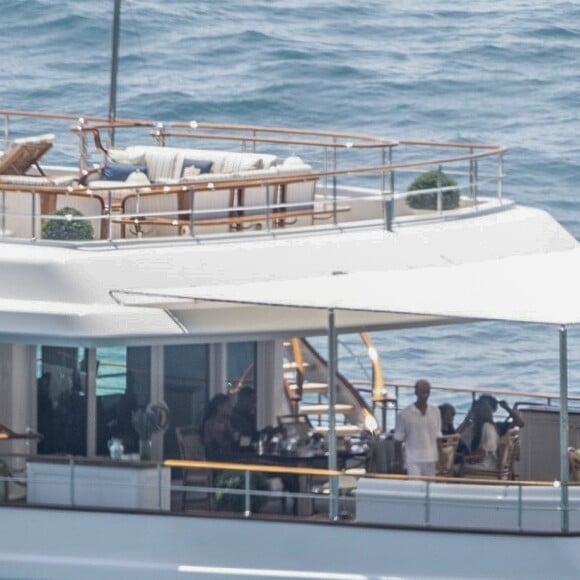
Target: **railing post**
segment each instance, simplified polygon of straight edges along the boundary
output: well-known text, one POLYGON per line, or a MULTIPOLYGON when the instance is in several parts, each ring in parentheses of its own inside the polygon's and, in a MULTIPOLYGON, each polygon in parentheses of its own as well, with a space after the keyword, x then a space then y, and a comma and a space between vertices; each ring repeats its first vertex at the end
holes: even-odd
POLYGON ((266 189, 266 229, 267 231, 271 231, 273 229, 272 224, 271 216, 270 193, 270 185, 269 183, 265 185, 266 189))
POLYGON ((441 187, 442 187, 442 166, 439 164, 437 174, 437 201, 436 205, 438 214, 441 214, 443 210, 443 203, 441 187))
POLYGON ((37 205, 36 200, 37 196, 36 192, 31 192, 32 198, 32 223, 31 225, 32 239, 37 239, 36 224, 36 219, 37 205))
POLYGON ((194 190, 195 189, 191 188, 187 191, 189 191, 189 218, 190 226, 189 224, 190 232, 190 236, 194 238, 194 190))
POLYGON ((108 192, 108 210, 107 223, 108 235, 107 237, 109 242, 112 241, 112 192, 110 189, 108 192))
POLYGON ((328 178, 327 174, 329 161, 328 163, 328 148, 324 146, 323 155, 323 173, 324 171, 323 182, 324 196, 326 197, 327 196, 328 188, 328 178))
MULTIPOLYGON (((333 209, 334 207, 333 216, 333 224, 336 226, 338 222, 336 207, 337 207, 337 177, 335 172, 332 177, 333 186, 333 209)), ((337 149, 338 148, 334 147, 333 154, 333 171, 336 172, 337 168, 337 149)), ((333 139, 334 143, 336 144, 336 138, 333 139)))
POLYGON ((70 474, 69 488, 70 500, 70 505, 73 506, 75 505, 74 478, 75 478, 74 459, 71 455, 69 458, 70 474))
MULTIPOLYGON (((478 161, 475 159, 470 159, 469 179, 470 185, 470 197, 473 202, 476 202, 478 195, 478 161)), ((471 156, 475 153, 472 147, 470 151, 471 156)))
POLYGON ((517 520, 518 530, 522 532, 523 526, 523 489, 521 484, 518 484, 518 503, 517 520))
POLYGON ((498 164, 497 187, 497 196, 501 204, 503 197, 503 155, 501 152, 499 155, 498 164))
POLYGON ((2 223, 1 228, 2 236, 3 238, 6 234, 6 192, 2 190, 2 198, 1 209, 0 207, 2 214, 2 223))
POLYGON ((431 481, 427 479, 426 483, 425 498, 425 524, 426 526, 430 526, 430 513, 431 509, 430 498, 430 491, 431 481))
POLYGON ((249 470, 245 470, 244 473, 245 476, 244 481, 244 488, 245 492, 244 496, 245 502, 245 509, 244 513, 245 517, 249 517, 251 514, 251 505, 250 482, 250 477, 251 473, 249 470))
POLYGON ((86 121, 82 116, 78 120, 79 149, 79 171, 83 171, 86 170, 88 163, 88 150, 85 131, 83 129, 86 125, 86 121))
MULTIPOLYGON (((384 218, 386 231, 392 231, 392 226, 394 210, 394 175, 392 171, 389 172, 389 185, 390 189, 386 193, 386 184, 385 171, 383 170, 381 174, 381 190, 384 200, 384 218)), ((381 163, 383 167, 386 165, 386 158, 385 149, 382 147, 381 154, 381 163)), ((392 153, 389 147, 389 166, 392 160, 391 157, 392 153)))
POLYGON ((162 495, 162 467, 161 463, 157 463, 157 478, 158 484, 157 488, 158 502, 158 507, 159 511, 162 511, 163 507, 162 502, 163 493, 162 495))

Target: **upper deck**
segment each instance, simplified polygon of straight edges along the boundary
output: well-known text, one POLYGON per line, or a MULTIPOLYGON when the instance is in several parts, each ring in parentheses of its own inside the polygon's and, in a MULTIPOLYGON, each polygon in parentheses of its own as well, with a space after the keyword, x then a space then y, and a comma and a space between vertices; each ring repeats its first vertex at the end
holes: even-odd
POLYGON ((3 110, 5 149, 10 152, 15 138, 25 142, 30 135, 56 134, 45 153, 24 170, 0 169, 0 235, 6 240, 72 244, 108 241, 122 244, 136 240, 140 242, 170 238, 221 239, 225 236, 307 234, 319 231, 361 229, 397 230, 407 226, 475 217, 512 206, 503 197, 503 146, 485 144, 395 140, 359 134, 272 127, 194 122, 159 122, 125 119, 110 123, 103 118, 51 115, 3 110), (417 176, 431 176, 421 184, 415 183, 412 197, 409 190, 417 176))

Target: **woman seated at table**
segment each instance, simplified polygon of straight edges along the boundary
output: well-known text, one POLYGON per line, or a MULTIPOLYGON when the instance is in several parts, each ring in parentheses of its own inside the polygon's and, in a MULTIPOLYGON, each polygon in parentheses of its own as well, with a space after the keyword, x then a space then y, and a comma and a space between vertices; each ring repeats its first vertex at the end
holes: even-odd
POLYGON ((203 416, 201 428, 202 440, 205 450, 206 458, 210 460, 223 460, 228 458, 233 449, 233 433, 231 425, 232 404, 228 395, 224 394, 217 394, 212 399, 207 406, 203 416))
POLYGON ((469 455, 464 455, 464 462, 469 463, 470 469, 493 469, 497 467, 497 455, 499 444, 499 435, 496 427, 493 421, 493 412, 489 404, 485 401, 478 401, 472 406, 471 414, 473 422, 472 426, 473 428, 472 451, 469 455))

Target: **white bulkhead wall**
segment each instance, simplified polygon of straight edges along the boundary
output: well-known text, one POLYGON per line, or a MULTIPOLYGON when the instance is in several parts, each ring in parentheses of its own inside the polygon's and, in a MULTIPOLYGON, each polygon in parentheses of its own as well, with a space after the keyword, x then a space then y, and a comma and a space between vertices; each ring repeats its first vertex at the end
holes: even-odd
MULTIPOLYGON (((35 367, 36 363, 36 347, 28 345, 8 344, 0 344, 0 422, 17 432, 26 432, 27 429, 36 430, 36 408, 37 396, 35 367)), ((4 442, 4 450, 9 445, 28 445, 26 441, 21 441, 4 442)), ((18 450, 12 447, 11 451, 15 452, 18 450)))

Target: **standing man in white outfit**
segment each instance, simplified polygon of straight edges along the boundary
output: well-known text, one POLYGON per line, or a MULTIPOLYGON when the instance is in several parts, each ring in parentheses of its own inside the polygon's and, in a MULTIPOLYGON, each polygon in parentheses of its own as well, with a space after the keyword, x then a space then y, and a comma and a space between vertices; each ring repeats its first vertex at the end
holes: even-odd
POLYGON ((421 379, 415 383, 416 402, 402 410, 399 414, 394 435, 395 440, 404 444, 405 462, 408 475, 434 476, 436 472, 436 466, 438 458, 437 437, 441 436, 441 417, 438 407, 429 405, 428 400, 430 394, 431 386, 427 380, 421 379))

